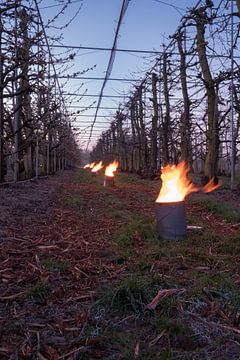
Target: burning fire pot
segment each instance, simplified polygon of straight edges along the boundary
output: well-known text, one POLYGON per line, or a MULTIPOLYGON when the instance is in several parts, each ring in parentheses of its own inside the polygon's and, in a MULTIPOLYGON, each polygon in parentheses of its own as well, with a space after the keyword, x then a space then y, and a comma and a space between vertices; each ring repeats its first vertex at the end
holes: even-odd
POLYGON ((92 170, 91 168, 91 173, 92 177, 96 177, 97 176, 97 172, 103 168, 103 164, 101 160, 100 162, 93 166, 92 170))
POLYGON ((110 176, 106 176, 105 174, 104 181, 104 187, 111 187, 115 186, 115 178, 110 176))
POLYGON ((186 238, 187 232, 186 216, 185 201, 180 201, 178 202, 160 203, 156 203, 156 208, 157 228, 159 236, 164 239, 173 240, 181 240, 186 238))
POLYGON ((208 192, 213 191, 221 185, 220 183, 215 186, 213 178, 209 182, 209 183, 202 188, 200 188, 193 184, 188 177, 189 170, 185 162, 181 162, 177 165, 168 165, 162 168, 161 174, 162 186, 158 197, 156 200, 156 205, 157 227, 160 238, 172 240, 182 239, 186 238, 187 233, 186 212, 184 199, 190 193, 199 191, 208 192))
POLYGON ((104 183, 104 187, 111 187, 115 186, 115 173, 119 164, 118 161, 114 160, 113 163, 111 163, 106 167, 105 172, 104 183))

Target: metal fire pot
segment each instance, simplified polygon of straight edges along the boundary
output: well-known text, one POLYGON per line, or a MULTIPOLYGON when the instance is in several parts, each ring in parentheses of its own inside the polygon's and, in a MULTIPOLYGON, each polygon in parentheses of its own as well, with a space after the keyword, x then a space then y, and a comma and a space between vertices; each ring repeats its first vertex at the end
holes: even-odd
POLYGON ((114 187, 115 183, 115 181, 114 177, 110 176, 106 176, 105 174, 104 181, 104 187, 114 187))
POLYGON ((164 239, 173 240, 180 240, 185 239, 187 234, 186 216, 185 201, 179 201, 181 202, 161 203, 156 203, 157 230, 160 238, 164 239))

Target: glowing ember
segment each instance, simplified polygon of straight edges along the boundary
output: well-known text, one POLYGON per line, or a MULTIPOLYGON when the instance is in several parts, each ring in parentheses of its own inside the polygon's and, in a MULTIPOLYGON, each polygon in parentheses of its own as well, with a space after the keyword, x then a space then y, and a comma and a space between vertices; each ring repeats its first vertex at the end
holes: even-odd
POLYGON ((105 172, 105 176, 110 177, 114 177, 114 171, 115 173, 119 164, 118 161, 114 160, 113 163, 111 163, 106 167, 105 172))
POLYGON ((184 200, 187 195, 193 192, 199 191, 201 190, 205 192, 209 192, 214 190, 222 184, 215 185, 212 178, 207 185, 203 188, 199 188, 190 181, 187 175, 188 175, 189 170, 185 162, 182 162, 177 165, 168 165, 162 168, 161 181, 162 179, 162 186, 158 197, 156 200, 157 203, 162 203, 179 202, 184 200))
POLYGON ((90 164, 90 169, 91 169, 95 166, 95 162, 94 162, 90 164))
POLYGON ((97 172, 101 169, 103 168, 103 164, 101 160, 100 162, 93 166, 92 170, 90 171, 96 173, 97 172))

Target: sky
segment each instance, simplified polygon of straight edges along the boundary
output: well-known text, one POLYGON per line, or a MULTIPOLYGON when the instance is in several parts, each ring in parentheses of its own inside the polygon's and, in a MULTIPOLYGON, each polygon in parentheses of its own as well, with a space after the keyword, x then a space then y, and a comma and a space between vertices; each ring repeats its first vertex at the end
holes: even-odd
MULTIPOLYGON (((174 33, 187 9, 195 6, 198 0, 130 0, 129 4, 120 29, 117 45, 118 49, 127 49, 157 51, 161 51, 163 44, 168 44, 170 35, 174 33)), ((122 0, 73 0, 64 13, 59 16, 54 23, 54 28, 46 28, 46 34, 58 36, 63 32, 62 44, 68 46, 101 47, 112 48, 116 27, 122 4, 122 0), (68 27, 62 30, 56 29, 67 23, 75 16, 75 17, 68 27), (80 5, 82 9, 78 12, 80 5)), ((104 90, 104 95, 116 95, 122 98, 103 98, 101 107, 111 107, 115 110, 100 109, 93 133, 89 149, 96 144, 97 139, 102 131, 106 130, 120 102, 124 102, 133 87, 133 82, 113 81, 109 80, 104 90)), ((117 52, 110 78, 141 79, 154 62, 157 55, 151 54, 123 52, 117 52)), ((77 53, 73 62, 68 62, 68 66, 62 75, 70 75, 79 71, 84 71, 89 68, 94 68, 82 76, 89 77, 104 77, 105 75, 110 55, 110 51, 88 50, 70 50, 77 53)), ((78 89, 83 80, 72 80, 60 79, 60 83, 64 83, 64 92, 82 94, 86 91, 87 95, 99 95, 103 80, 84 80, 82 87, 78 89)), ((76 117, 75 127, 82 133, 78 135, 78 143, 84 148, 88 142, 90 125, 93 120, 96 109, 92 108, 76 117)), ((44 25, 57 14, 67 0, 61 0, 61 6, 59 0, 42 0, 39 5, 44 25)), ((66 96, 66 104, 70 112, 80 110, 77 106, 86 107, 99 99, 96 97, 87 96, 78 101, 80 97, 66 96)), ((67 50, 53 48, 52 53, 61 53, 67 50)))

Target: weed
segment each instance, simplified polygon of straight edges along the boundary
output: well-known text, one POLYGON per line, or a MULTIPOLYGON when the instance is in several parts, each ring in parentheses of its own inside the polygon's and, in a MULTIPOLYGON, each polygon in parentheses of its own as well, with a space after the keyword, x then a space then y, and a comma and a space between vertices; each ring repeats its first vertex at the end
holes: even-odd
POLYGON ((194 272, 193 273, 193 278, 194 283, 190 291, 192 295, 198 295, 202 293, 202 289, 206 287, 213 288, 220 291, 234 291, 235 287, 235 285, 233 281, 230 277, 229 275, 223 273, 207 274, 201 274, 194 272))
POLYGON ((47 297, 49 290, 45 283, 44 284, 41 280, 34 285, 34 286, 29 289, 25 295, 25 298, 28 299, 34 300, 36 303, 40 304, 44 304, 47 298, 47 297))
POLYGON ((225 203, 222 203, 213 199, 207 198, 209 199, 201 198, 200 198, 196 201, 200 204, 206 209, 211 212, 225 219, 229 222, 231 223, 236 222, 240 222, 240 211, 236 209, 231 208, 230 206, 225 203))
POLYGON ((78 169, 75 174, 74 176, 74 180, 72 180, 76 183, 82 183, 95 184, 97 182, 97 178, 91 176, 91 172, 89 170, 79 169, 78 169))
MULTIPOLYGON (((145 334, 144 330, 141 330, 141 334, 137 329, 133 332, 121 331, 112 330, 111 332, 108 330, 104 332, 101 337, 101 341, 105 344, 107 344, 108 350, 112 350, 114 347, 114 359, 125 360, 131 360, 136 357, 134 355, 137 342, 139 342, 140 348, 139 354, 136 358, 140 360, 174 360, 175 358, 171 349, 162 349, 158 352, 156 348, 149 348, 145 342, 145 334)), ((111 355, 107 358, 112 359, 111 355)))
POLYGON ((231 254, 231 255, 238 254, 240 253, 240 236, 236 235, 237 236, 232 236, 226 237, 223 241, 218 244, 217 248, 220 253, 231 254))
POLYGON ((68 261, 67 260, 61 261, 56 261, 56 260, 52 258, 48 258, 41 261, 41 265, 46 269, 52 271, 56 271, 62 273, 62 274, 67 272, 69 268, 70 265, 68 261))
POLYGON ((158 360, 175 360, 176 358, 172 349, 170 348, 162 351, 160 356, 159 356, 158 360))
POLYGON ((119 180, 124 183, 128 183, 141 184, 145 182, 147 182, 143 179, 142 179, 136 175, 135 174, 119 173, 118 176, 119 180))
POLYGON ((4 331, 7 334, 11 334, 11 335, 13 334, 22 335, 23 333, 22 327, 21 327, 20 323, 14 322, 13 322, 9 323, 9 324, 5 326, 4 331))
POLYGON ((163 331, 163 330, 167 331, 170 335, 175 336, 181 334, 185 334, 190 332, 190 329, 179 319, 172 319, 168 317, 164 316, 162 316, 158 318, 155 318, 152 324, 152 330, 159 332, 163 331))
POLYGON ((150 221, 148 216, 141 215, 131 214, 131 219, 129 215, 129 222, 121 228, 113 238, 115 242, 118 246, 119 252, 126 258, 133 255, 134 251, 134 244, 141 244, 154 239, 157 241, 157 233, 154 225, 151 219, 150 221))
POLYGON ((73 196, 68 196, 64 198, 63 202, 64 204, 64 206, 69 207, 74 207, 79 208, 82 204, 83 206, 83 200, 80 195, 71 195, 73 196))
POLYGON ((101 306, 105 308, 109 311, 114 314, 118 314, 139 313, 143 312, 147 303, 149 303, 156 294, 159 288, 166 287, 166 282, 162 278, 157 275, 152 275, 150 276, 132 277, 124 279, 118 284, 115 286, 106 288, 97 304, 98 307, 101 306))

